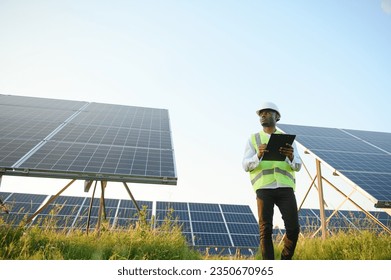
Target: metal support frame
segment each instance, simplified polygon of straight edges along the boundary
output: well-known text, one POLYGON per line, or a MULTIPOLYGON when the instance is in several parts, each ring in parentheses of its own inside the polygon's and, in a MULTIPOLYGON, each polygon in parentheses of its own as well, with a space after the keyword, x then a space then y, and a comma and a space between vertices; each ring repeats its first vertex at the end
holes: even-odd
POLYGON ((27 219, 26 223, 28 224, 41 212, 51 203, 63 192, 71 185, 77 180, 75 179, 74 179, 70 182, 55 195, 50 199, 39 209, 32 215, 27 219))
POLYGON ((102 220, 102 214, 104 222, 107 218, 106 213, 105 200, 104 196, 105 188, 107 185, 107 181, 101 181, 101 193, 99 207, 98 213, 98 217, 97 228, 98 234, 100 233, 100 229, 102 220))
MULTIPOLYGON (((100 232, 100 228, 102 219, 102 214, 103 216, 103 220, 107 220, 105 201, 104 192, 105 194, 105 189, 107 185, 107 181, 101 181, 101 194, 99 207, 98 214, 98 220, 96 229, 98 230, 98 234, 100 232)), ((89 232, 90 220, 93 202, 94 197, 97 185, 97 181, 95 181, 94 187, 90 203, 87 222, 87 227, 86 231, 88 235, 89 232)), ((140 209, 126 182, 122 182, 125 188, 136 207, 139 214, 140 214, 140 209)), ((88 184, 91 186, 92 182, 88 184)))
POLYGON ((322 178, 320 162, 317 158, 316 160, 317 179, 318 187, 318 193, 319 199, 320 213, 321 223, 322 239, 326 239, 327 235, 326 224, 324 199, 323 191, 322 178))
MULTIPOLYGON (((98 220, 96 228, 97 231, 100 232, 100 228, 102 221, 107 219, 106 207, 105 202, 105 189, 107 185, 107 181, 101 181, 101 193, 98 214, 98 220)), ((27 219, 26 224, 30 224, 38 214, 39 214, 46 208, 65 191, 69 187, 77 180, 73 178, 68 184, 61 189, 58 193, 53 196, 42 206, 33 214, 27 219)), ((89 206, 87 221, 86 231, 87 236, 90 230, 90 226, 91 214, 93 206, 93 202, 95 194, 98 181, 95 182, 92 195, 89 206)), ((140 215, 140 209, 137 202, 134 197, 129 188, 126 182, 122 182, 124 186, 135 206, 140 215)), ((1 209, 7 210, 1 199, 0 198, 0 203, 1 209)), ((88 182, 88 185, 91 186, 93 182, 88 182)), ((1 182, 1 175, 0 177, 0 184, 1 182)))
MULTIPOLYGON (((369 218, 381 227, 386 231, 391 234, 391 229, 390 229, 382 223, 375 217, 369 212, 367 211, 358 204, 353 200, 349 197, 354 193, 354 191, 349 195, 347 195, 333 184, 325 178, 322 178, 339 193, 343 196, 345 197, 345 201, 347 200, 349 201, 361 211, 365 213, 369 218)), ((334 213, 330 216, 330 218, 332 217, 334 213)))
POLYGON ((391 235, 391 230, 370 213, 363 208, 351 198, 351 195, 356 192, 355 188, 349 195, 347 195, 322 175, 321 166, 321 161, 317 158, 315 158, 316 164, 316 174, 314 178, 313 178, 303 162, 303 165, 307 171, 309 176, 312 181, 299 207, 299 211, 301 209, 312 187, 315 186, 318 192, 320 213, 321 222, 321 226, 315 231, 312 237, 316 236, 319 231, 323 232, 322 233, 322 237, 324 240, 327 236, 327 225, 330 220, 336 213, 343 204, 347 201, 351 202, 354 206, 365 214, 369 218, 391 235), (336 191, 345 198, 344 200, 326 220, 325 213, 325 206, 327 206, 325 199, 324 201, 323 186, 323 180, 329 185, 336 191), (316 187, 315 182, 317 182, 318 187, 316 187))
POLYGON ((128 193, 136 207, 139 214, 140 214, 140 210, 141 211, 137 203, 129 189, 128 184, 127 186, 126 182, 123 182, 123 184, 128 193))
MULTIPOLYGON (((91 214, 93 203, 93 201, 96 189, 97 183, 97 181, 95 181, 94 187, 92 195, 90 202, 88 214, 86 230, 86 231, 87 236, 89 232, 90 220, 91 214)), ((92 181, 91 182, 92 184, 92 181)))
MULTIPOLYGON (((302 207, 312 187, 314 186, 317 191, 319 189, 315 183, 316 179, 317 181, 317 176, 316 174, 314 178, 312 178, 311 174, 308 169, 304 162, 302 162, 302 164, 306 171, 308 175, 311 180, 311 183, 300 205, 298 209, 300 210, 302 207)), ((324 205, 327 207, 329 207, 328 206, 325 200, 323 200, 324 205)))

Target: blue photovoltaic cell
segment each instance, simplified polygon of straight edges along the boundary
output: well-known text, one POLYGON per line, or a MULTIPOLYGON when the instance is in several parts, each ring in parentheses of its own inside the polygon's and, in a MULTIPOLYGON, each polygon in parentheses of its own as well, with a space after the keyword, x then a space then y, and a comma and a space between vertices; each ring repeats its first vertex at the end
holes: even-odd
POLYGON ((232 234, 259 234, 259 228, 258 223, 254 222, 256 223, 229 223, 227 224, 230 232, 232 234))
POLYGON ((295 132, 295 133, 299 138, 304 135, 315 137, 324 138, 351 139, 352 137, 341 130, 334 128, 315 127, 311 126, 290 125, 286 124, 278 124, 278 129, 279 129, 286 133, 290 133, 295 132))
POLYGON ((8 203, 17 202, 24 203, 29 204, 27 203, 34 204, 36 204, 34 203, 40 204, 44 201, 47 196, 47 195, 30 194, 18 193, 13 193, 7 200, 8 203))
MULTIPOLYGON (((87 102, 79 101, 73 101, 52 99, 35 97, 20 96, 10 95, 4 95, 0 94, 0 104, 9 106, 10 108, 14 107, 16 112, 21 111, 15 109, 35 109, 44 110, 50 108, 55 108, 58 110, 62 110, 73 111, 77 110, 84 104, 87 102)), ((26 116, 23 113, 22 116, 26 116)))
MULTIPOLYGON (((170 221, 170 227, 173 226, 177 226, 181 229, 182 233, 190 233, 190 235, 192 231, 191 228, 191 224, 189 221, 185 221, 175 220, 174 221, 170 221)), ((166 221, 164 220, 156 220, 155 227, 158 228, 163 225, 166 221)))
POLYGON ((225 218, 228 223, 256 223, 257 221, 252 213, 246 214, 245 214, 226 213, 224 214, 225 218))
POLYGON ((90 200, 90 198, 83 197, 65 196, 59 196, 53 201, 52 205, 66 205, 68 206, 75 205, 77 206, 82 204, 86 199, 90 200))
POLYGON ((171 218, 174 220, 184 221, 188 221, 189 219, 189 215, 188 211, 180 211, 162 210, 157 210, 156 212, 156 216, 157 220, 163 220, 166 218, 171 218))
POLYGON ((230 239, 228 234, 214 234, 198 233, 194 235, 195 245, 198 246, 232 246, 230 239))
MULTIPOLYGON (((138 209, 132 200, 121 200, 120 203, 120 208, 125 208, 138 209)), ((152 202, 150 201, 137 201, 137 205, 141 208, 146 207, 146 208, 151 210, 152 208, 152 202)))
POLYGON ((188 204, 184 202, 162 202, 158 201, 157 204, 157 209, 168 210, 170 209, 182 211, 188 211, 188 204))
POLYGON ((379 148, 391 153, 391 133, 379 132, 364 131, 354 130, 344 130, 347 132, 369 143, 374 145, 379 148))
POLYGON ((346 129, 326 128, 280 124, 278 126, 283 132, 297 135, 296 140, 306 148, 311 151, 322 160, 340 172, 362 189, 379 201, 391 201, 391 133, 353 130, 346 129))
MULTIPOLYGON (((85 205, 81 207, 80 216, 88 216, 89 211, 90 213, 90 215, 96 217, 100 216, 99 215, 99 207, 93 206, 90 212, 90 209, 88 205, 85 205)), ((106 217, 114 217, 116 213, 116 208, 108 207, 104 208, 106 209, 105 214, 106 212, 106 217)))
POLYGON ((339 153, 346 153, 371 154, 376 154, 384 155, 385 153, 381 150, 375 147, 371 146, 364 142, 358 139, 353 138, 349 139, 345 138, 337 139, 339 138, 324 137, 302 136, 298 136, 298 142, 304 146, 309 148, 312 152, 321 151, 339 153))
POLYGON ((118 211, 118 217, 121 218, 134 218, 138 217, 138 211, 135 209, 123 208, 119 208, 118 211))
POLYGON ((221 208, 224 213, 236 213, 241 214, 239 213, 248 214, 252 214, 252 212, 249 206, 247 205, 233 205, 221 204, 221 208))
POLYGON ((39 203, 35 203, 17 202, 11 202, 7 201, 7 205, 9 210, 13 213, 18 214, 25 216, 25 214, 31 214, 38 210, 41 204, 39 203))
POLYGON ((232 238, 235 245, 235 246, 244 247, 257 248, 259 245, 259 235, 240 235, 232 234, 232 238))
POLYGON ((13 194, 9 192, 0 192, 0 197, 2 201, 8 198, 13 194))
POLYGON ((207 222, 194 222, 192 223, 193 227, 193 231, 196 233, 227 233, 227 229, 224 222, 220 223, 215 222, 211 223, 207 222))
MULTIPOLYGON (((119 199, 113 199, 105 198, 104 201, 105 206, 108 207, 117 207, 120 201, 119 199)), ((100 203, 100 198, 96 197, 95 197, 92 204, 94 206, 99 207, 100 203)), ((89 205, 91 201, 91 198, 87 197, 89 198, 86 198, 86 204, 89 205)))
POLYGON ((39 141, 22 140, 16 139, 8 139, 0 138, 0 167, 4 167, 3 168, 11 166, 21 158, 39 143, 39 141))
POLYGON ((387 174, 391 165, 391 155, 360 154, 323 151, 317 151, 316 153, 319 157, 323 159, 327 158, 326 162, 327 162, 335 168, 343 173, 347 172, 379 173, 387 174))
POLYGON ((76 215, 79 211, 80 210, 80 206, 74 205, 59 205, 51 204, 49 205, 41 211, 41 214, 44 215, 63 215, 72 216, 76 215))
POLYGON ((212 204, 194 203, 189 203, 190 211, 208 212, 220 212, 220 209, 218 204, 212 204))
POLYGON ((191 217, 191 220, 194 221, 199 221, 216 222, 224 222, 221 213, 213 212, 192 212, 190 213, 191 217))
POLYGON ((343 174, 349 178, 359 186, 365 186, 364 190, 366 191, 374 197, 380 200, 389 200, 390 193, 391 179, 391 174, 368 173, 364 173, 344 171, 343 174))

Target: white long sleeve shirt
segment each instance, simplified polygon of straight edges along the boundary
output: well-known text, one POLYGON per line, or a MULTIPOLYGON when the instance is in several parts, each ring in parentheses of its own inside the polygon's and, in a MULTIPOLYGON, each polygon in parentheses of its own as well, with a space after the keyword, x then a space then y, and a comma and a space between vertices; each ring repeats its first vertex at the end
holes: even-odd
MULTIPOLYGON (((258 152, 254 147, 251 140, 251 135, 246 144, 242 164, 244 171, 249 172, 256 168, 259 164, 262 159, 263 158, 259 159, 257 154, 258 152)), ((293 142, 292 146, 294 150, 294 156, 293 161, 290 161, 288 157, 284 160, 291 166, 292 170, 297 172, 301 170, 302 162, 296 146, 295 142, 293 142)), ((269 185, 264 187, 264 188, 273 189, 281 187, 287 187, 287 186, 276 183, 278 182, 273 182, 273 183, 269 185)))

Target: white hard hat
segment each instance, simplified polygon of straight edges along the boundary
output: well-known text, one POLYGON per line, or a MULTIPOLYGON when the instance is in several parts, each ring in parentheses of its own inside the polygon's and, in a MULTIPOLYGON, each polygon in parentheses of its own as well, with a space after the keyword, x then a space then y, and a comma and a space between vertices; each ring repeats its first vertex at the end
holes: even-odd
POLYGON ((277 116, 276 122, 277 121, 279 121, 281 116, 280 112, 278 108, 274 103, 270 102, 264 102, 261 106, 259 110, 256 111, 257 115, 260 115, 260 113, 262 110, 269 109, 276 111, 278 115, 277 116))

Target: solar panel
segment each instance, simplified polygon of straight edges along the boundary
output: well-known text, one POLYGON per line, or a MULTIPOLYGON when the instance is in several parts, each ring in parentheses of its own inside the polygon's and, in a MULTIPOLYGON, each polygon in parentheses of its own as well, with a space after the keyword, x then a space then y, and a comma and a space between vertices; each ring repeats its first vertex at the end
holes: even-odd
POLYGON ((162 184, 170 184, 175 185, 177 181, 174 156, 172 144, 168 110, 130 106, 41 98, 6 95, 0 95, 0 115, 3 124, 0 130, 0 167, 5 175, 30 176, 80 179, 162 184))
MULTIPOLYGON (((334 211, 330 210, 325 210, 325 214, 328 219, 327 228, 330 232, 346 231, 357 230, 367 230, 380 232, 384 230, 377 224, 372 220, 366 216, 365 212, 358 211, 340 210, 333 214, 334 211)), ((302 233, 312 233, 320 227, 321 223, 320 213, 319 209, 301 209, 299 213, 299 221, 302 233)), ((387 227, 391 229, 391 216, 384 212, 376 211, 370 211, 369 213, 374 216, 380 221, 387 227)))
POLYGON ((321 159, 337 170, 369 194, 376 200, 381 201, 391 201, 391 133, 353 130, 346 129, 326 128, 280 124, 277 127, 286 133, 297 135, 297 141, 321 159))
POLYGON ((259 243, 259 229, 258 224, 249 206, 245 205, 216 204, 212 203, 194 203, 172 202, 157 202, 157 208, 160 214, 156 219, 161 220, 164 212, 164 208, 169 209, 175 209, 172 213, 174 217, 179 213, 188 213, 188 215, 177 216, 179 223, 184 223, 187 234, 191 234, 189 244, 201 251, 208 251, 208 253, 225 254, 223 253, 235 254, 236 249, 243 249, 242 247, 252 250, 253 254, 257 250, 259 243))
POLYGON ((33 213, 38 210, 40 206, 47 196, 43 195, 37 195, 17 193, 0 193, 1 198, 2 197, 3 202, 6 206, 9 211, 9 214, 3 214, 3 211, 0 210, 3 218, 6 222, 14 224, 18 224, 22 221, 29 215, 33 213))

